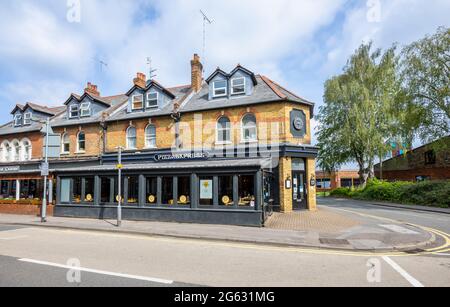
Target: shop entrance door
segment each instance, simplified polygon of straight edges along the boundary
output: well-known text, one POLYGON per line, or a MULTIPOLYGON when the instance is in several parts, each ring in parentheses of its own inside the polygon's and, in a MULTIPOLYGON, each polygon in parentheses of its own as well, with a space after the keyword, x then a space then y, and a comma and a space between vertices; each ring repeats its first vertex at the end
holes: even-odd
POLYGON ((293 180, 293 184, 292 188, 293 192, 293 206, 294 210, 302 210, 307 209, 307 193, 306 176, 306 172, 302 171, 293 171, 293 175, 292 176, 293 180))

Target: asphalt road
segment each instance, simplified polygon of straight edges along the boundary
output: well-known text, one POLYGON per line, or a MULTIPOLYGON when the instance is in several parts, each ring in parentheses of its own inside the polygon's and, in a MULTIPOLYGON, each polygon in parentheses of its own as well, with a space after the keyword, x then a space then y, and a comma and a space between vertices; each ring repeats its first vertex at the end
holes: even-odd
POLYGON ((266 246, 169 238, 156 238, 144 236, 37 228, 13 228, 0 226, 0 286, 130 286, 169 287, 197 285, 202 286, 232 287, 317 286, 367 286, 371 287, 390 286, 450 286, 450 255, 384 255, 266 246), (74 282, 74 262, 81 267, 80 280, 74 282))

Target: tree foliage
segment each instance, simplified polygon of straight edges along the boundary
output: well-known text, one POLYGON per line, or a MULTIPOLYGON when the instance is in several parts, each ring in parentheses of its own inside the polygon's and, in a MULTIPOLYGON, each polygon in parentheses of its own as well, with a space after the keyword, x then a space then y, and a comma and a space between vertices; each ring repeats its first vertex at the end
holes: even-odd
POLYGON ((424 143, 432 141, 445 136, 450 135, 450 91, 449 87, 450 81, 450 28, 440 28, 436 34, 427 37, 404 48, 402 53, 401 72, 403 80, 403 85, 408 96, 406 103, 405 109, 409 115, 405 118, 405 131, 411 131, 421 139, 424 143))
POLYGON ((401 84, 397 72, 398 59, 395 54, 395 46, 383 53, 379 50, 372 51, 372 44, 362 44, 354 55, 350 58, 342 74, 332 78, 325 83, 324 106, 320 108, 318 117, 319 125, 318 141, 319 151, 319 164, 325 171, 334 171, 347 162, 358 162, 361 183, 366 184, 368 178, 373 178, 375 158, 388 152, 389 146, 386 141, 398 135, 399 120, 401 111, 398 107, 397 101, 401 95, 401 84))

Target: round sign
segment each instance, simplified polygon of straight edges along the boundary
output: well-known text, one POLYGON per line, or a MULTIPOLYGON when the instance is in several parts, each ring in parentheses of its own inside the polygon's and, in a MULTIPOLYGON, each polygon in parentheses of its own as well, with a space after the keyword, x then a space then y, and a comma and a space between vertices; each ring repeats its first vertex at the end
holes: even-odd
POLYGON ((117 194, 116 199, 117 202, 122 201, 122 197, 118 195, 117 194))
POLYGON ((86 201, 90 202, 94 199, 93 198, 91 194, 87 194, 86 197, 86 201))
POLYGON ((295 129, 301 131, 304 127, 304 122, 302 118, 300 117, 296 117, 294 120, 293 124, 295 129))
POLYGON ((187 197, 183 195, 182 195, 179 200, 180 200, 181 205, 182 204, 186 204, 187 202, 187 197))
POLYGON ((222 202, 226 205, 228 205, 230 202, 230 198, 227 196, 223 196, 222 198, 222 202))
POLYGON ((156 197, 154 195, 150 195, 148 198, 149 203, 153 204, 154 202, 155 204, 156 197))

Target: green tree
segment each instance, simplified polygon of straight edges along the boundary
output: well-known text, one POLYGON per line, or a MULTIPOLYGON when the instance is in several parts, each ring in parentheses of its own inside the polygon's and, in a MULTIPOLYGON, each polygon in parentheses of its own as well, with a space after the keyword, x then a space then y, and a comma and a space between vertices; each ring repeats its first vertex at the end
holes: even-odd
POLYGON ((450 135, 450 91, 449 87, 450 81, 450 28, 439 28, 436 34, 424 38, 405 47, 402 52, 401 72, 403 80, 403 85, 407 94, 405 109, 409 115, 405 118, 405 131, 411 131, 413 135, 417 136, 425 143, 445 136, 450 135))
POLYGON ((350 58, 342 74, 332 78, 325 83, 324 106, 320 108, 317 118, 319 125, 318 137, 319 155, 319 166, 326 171, 334 171, 344 164, 350 162, 357 162, 362 185, 366 184, 368 179, 374 177, 374 166, 376 157, 385 155, 389 150, 389 145, 387 141, 397 136, 400 124, 399 117, 401 110, 398 106, 397 101, 401 96, 401 88, 398 73, 398 59, 395 54, 396 47, 392 47, 384 53, 380 50, 372 51, 372 44, 362 44, 354 55, 350 58))

